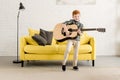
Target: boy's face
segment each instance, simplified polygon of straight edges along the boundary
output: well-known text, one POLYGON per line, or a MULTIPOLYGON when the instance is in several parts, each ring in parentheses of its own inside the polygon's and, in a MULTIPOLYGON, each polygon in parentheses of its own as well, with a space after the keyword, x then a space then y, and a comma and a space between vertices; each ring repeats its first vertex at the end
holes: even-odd
POLYGON ((80 19, 80 14, 75 14, 77 15, 73 15, 72 18, 77 21, 81 20, 80 19))

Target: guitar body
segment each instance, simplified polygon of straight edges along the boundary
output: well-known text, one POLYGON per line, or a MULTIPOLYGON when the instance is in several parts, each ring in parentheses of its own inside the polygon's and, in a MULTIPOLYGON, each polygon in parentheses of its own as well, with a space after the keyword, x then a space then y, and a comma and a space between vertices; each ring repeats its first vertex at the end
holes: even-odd
MULTIPOLYGON (((61 22, 60 24, 57 24, 54 29, 53 34, 54 37, 57 41, 62 42, 69 39, 75 39, 77 36, 77 32, 76 31, 72 32, 69 32, 70 36, 68 37, 65 35, 64 35, 63 31, 62 33, 63 30, 61 22)), ((67 28, 70 29, 77 29, 77 26, 75 25, 67 25, 67 28)))

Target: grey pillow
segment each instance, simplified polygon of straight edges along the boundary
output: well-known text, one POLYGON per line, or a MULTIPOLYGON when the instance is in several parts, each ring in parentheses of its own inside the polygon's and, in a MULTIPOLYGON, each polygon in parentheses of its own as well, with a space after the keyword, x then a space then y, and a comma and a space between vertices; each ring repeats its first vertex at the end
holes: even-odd
POLYGON ((36 35, 32 36, 33 40, 34 40, 40 45, 41 45, 45 46, 47 43, 46 39, 45 39, 41 36, 38 34, 34 34, 36 35))
POLYGON ((48 31, 41 29, 40 30, 40 36, 41 36, 46 39, 47 43, 46 45, 51 45, 53 36, 53 32, 52 31, 48 31))

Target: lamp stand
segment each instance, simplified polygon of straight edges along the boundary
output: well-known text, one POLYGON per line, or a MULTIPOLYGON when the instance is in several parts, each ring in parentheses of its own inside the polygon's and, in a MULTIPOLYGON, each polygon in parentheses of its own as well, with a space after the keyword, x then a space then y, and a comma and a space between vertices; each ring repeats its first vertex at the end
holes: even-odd
POLYGON ((12 62, 15 63, 20 63, 23 62, 19 60, 19 54, 18 56, 19 50, 19 20, 20 10, 18 11, 17 20, 17 59, 12 62))

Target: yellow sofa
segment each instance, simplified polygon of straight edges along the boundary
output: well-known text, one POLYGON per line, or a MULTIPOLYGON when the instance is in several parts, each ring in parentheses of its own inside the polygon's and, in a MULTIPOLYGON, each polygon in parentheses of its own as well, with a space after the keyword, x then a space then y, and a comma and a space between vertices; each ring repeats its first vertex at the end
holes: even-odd
MULTIPOLYGON (((66 45, 67 41, 61 42, 57 42, 53 37, 52 42, 52 44, 50 45, 43 46, 39 45, 33 40, 31 36, 33 36, 35 34, 39 34, 39 31, 37 30, 31 29, 27 30, 29 31, 29 35, 25 36, 22 36, 20 39, 20 53, 21 67, 25 66, 24 65, 24 61, 35 60, 63 60, 64 58, 64 52, 66 48, 66 45)), ((92 60, 92 66, 94 66, 95 58, 96 60, 95 43, 95 39, 87 34, 85 31, 81 37, 80 44, 78 59, 79 60, 92 60)), ((68 60, 73 60, 73 49, 72 49, 69 56, 68 60)))

